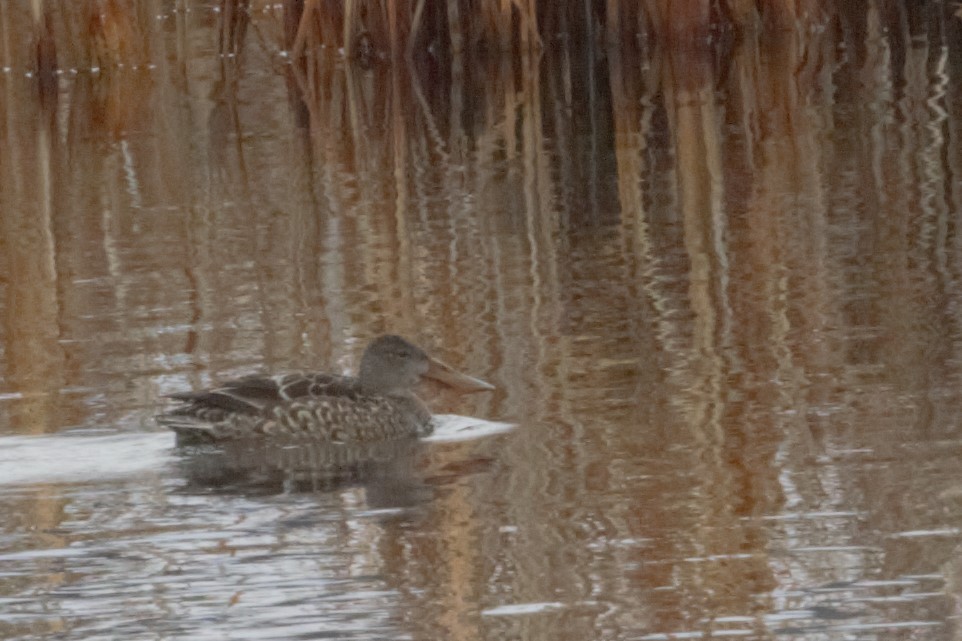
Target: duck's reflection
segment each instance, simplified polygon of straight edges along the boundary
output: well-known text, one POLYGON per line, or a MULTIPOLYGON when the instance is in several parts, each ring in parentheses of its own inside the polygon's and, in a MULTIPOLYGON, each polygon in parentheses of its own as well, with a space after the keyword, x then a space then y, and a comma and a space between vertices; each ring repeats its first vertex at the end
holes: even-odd
POLYGON ((364 487, 369 508, 397 508, 410 507, 430 500, 434 492, 425 479, 424 465, 426 444, 414 439, 400 439, 366 444, 349 444, 315 441, 276 443, 237 441, 215 445, 193 445, 179 448, 179 467, 186 481, 183 491, 190 493, 232 493, 250 495, 334 491, 352 487, 364 487))

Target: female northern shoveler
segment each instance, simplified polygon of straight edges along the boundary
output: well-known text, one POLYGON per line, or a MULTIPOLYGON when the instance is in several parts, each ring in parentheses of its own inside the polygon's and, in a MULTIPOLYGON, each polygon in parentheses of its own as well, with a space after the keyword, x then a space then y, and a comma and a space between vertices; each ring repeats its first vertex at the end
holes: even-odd
POLYGON ((228 382, 219 387, 203 391, 177 393, 169 396, 183 404, 158 417, 158 422, 176 431, 179 443, 205 443, 260 437, 299 438, 344 442, 358 442, 427 435, 431 432, 430 412, 413 391, 422 378, 429 378, 465 392, 491 390, 495 388, 484 381, 459 373, 401 337, 386 334, 372 341, 363 354, 357 378, 322 373, 290 374, 267 377, 251 376, 228 382))

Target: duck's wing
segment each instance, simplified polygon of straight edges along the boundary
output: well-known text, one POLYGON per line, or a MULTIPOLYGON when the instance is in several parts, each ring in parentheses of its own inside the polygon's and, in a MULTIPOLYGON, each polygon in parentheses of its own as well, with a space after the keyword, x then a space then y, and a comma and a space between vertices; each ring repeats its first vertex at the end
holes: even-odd
POLYGON ((359 395, 355 398, 327 395, 280 402, 257 413, 227 412, 221 408, 204 409, 192 412, 175 410, 158 417, 159 423, 178 433, 178 444, 198 444, 267 437, 277 439, 306 439, 341 443, 374 442, 422 435, 431 431, 430 414, 416 397, 400 398, 359 395))
POLYGON ((359 386, 356 378, 322 373, 292 373, 272 376, 249 376, 226 382, 218 387, 205 390, 170 394, 169 398, 182 402, 182 405, 172 410, 169 414, 194 417, 209 421, 217 421, 230 414, 257 415, 279 404, 311 398, 332 397, 357 398, 359 386))

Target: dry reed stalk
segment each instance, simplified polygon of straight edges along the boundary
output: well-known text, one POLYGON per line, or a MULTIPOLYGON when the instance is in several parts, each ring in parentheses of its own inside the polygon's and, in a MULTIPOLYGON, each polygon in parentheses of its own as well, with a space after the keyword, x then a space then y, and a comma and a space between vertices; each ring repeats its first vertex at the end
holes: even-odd
POLYGON ((651 21, 651 29, 656 39, 665 42, 669 42, 675 45, 682 45, 706 38, 710 27, 710 5, 708 0, 646 0, 646 5, 651 21))
POLYGON ((397 10, 397 5, 395 0, 387 0, 387 28, 389 36, 390 50, 391 60, 399 60, 399 30, 397 10))
POLYGON ((523 18, 521 37, 523 50, 528 52, 542 48, 542 42, 538 31, 537 0, 518 0, 522 5, 520 11, 523 18))
POLYGON ((519 47, 522 52, 527 52, 529 48, 530 32, 528 10, 527 4, 531 4, 526 0, 512 0, 518 15, 518 31, 519 47))
POLYGON ((57 19, 56 32, 59 36, 58 43, 58 48, 60 63, 63 67, 82 68, 90 68, 89 48, 86 43, 87 38, 83 37, 83 26, 85 19, 85 13, 81 3, 62 3, 56 14, 57 19))
MULTIPOLYGON (((293 41, 290 47, 290 51, 292 59, 298 59, 304 54, 307 40, 313 34, 311 27, 312 20, 318 9, 319 0, 306 0, 304 4, 300 8, 300 14, 297 22, 297 26, 293 41)), ((296 16, 296 9, 290 13, 296 16)))
MULTIPOLYGON (((289 76, 288 85, 290 94, 289 100, 299 113, 306 112, 306 120, 303 115, 297 121, 306 127, 311 145, 310 157, 322 159, 325 157, 323 143, 327 142, 323 125, 324 107, 330 104, 329 93, 324 90, 327 78, 323 75, 320 66, 324 59, 314 56, 308 56, 302 65, 291 65, 288 69, 289 76)), ((327 164, 322 162, 322 167, 327 164)))
POLYGON ((2 55, 3 53, 2 64, 5 66, 14 67, 13 50, 11 43, 10 23, 11 21, 8 4, 0 2, 0 42, 2 42, 2 55))
POLYGON ((495 16, 495 20, 496 32, 499 50, 503 52, 507 52, 511 50, 512 36, 512 8, 513 4, 512 0, 500 0, 495 16))
POLYGON ((772 0, 772 2, 763 4, 763 15, 765 24, 768 28, 780 30, 800 27, 821 20, 825 19, 825 7, 822 0, 772 0))
POLYGON ((764 4, 764 15, 766 23, 771 27, 780 28, 788 27, 796 23, 798 19, 797 6, 795 0, 770 0, 764 4))
POLYGON ((355 31, 354 22, 356 20, 357 13, 355 0, 345 0, 344 5, 344 13, 342 26, 343 30, 342 37, 342 41, 345 54, 349 56, 353 55, 354 51, 354 35, 355 31))
POLYGON ((282 12, 282 27, 283 41, 282 48, 287 51, 293 56, 294 49, 303 13, 303 3, 299 0, 284 0, 282 12))
POLYGON ((357 33, 359 37, 353 56, 369 67, 378 54, 386 51, 389 55, 391 60, 399 60, 400 43, 405 39, 405 24, 402 17, 409 8, 406 3, 399 8, 397 0, 369 0, 365 11, 359 16, 357 33))
POLYGON ((614 46, 621 40, 618 28, 622 23, 620 12, 621 3, 620 0, 607 0, 606 7, 606 41, 609 46, 614 46))
POLYGON ((447 18, 448 34, 452 53, 456 55, 460 55, 464 48, 464 34, 463 34, 459 0, 448 0, 446 4, 447 8, 447 18))
POLYGON ((795 13, 799 22, 805 24, 820 22, 822 23, 827 22, 829 7, 824 0, 795 0, 795 13))
POLYGON ((34 71, 41 79, 48 80, 54 77, 57 69, 57 50, 50 9, 43 0, 31 0, 31 12, 33 20, 35 59, 34 71))
POLYGON ((320 28, 321 41, 335 47, 343 45, 343 39, 344 21, 346 20, 345 7, 342 3, 332 3, 328 1, 322 8, 318 10, 318 17, 320 28))
POLYGON ((414 49, 421 27, 424 15, 425 4, 426 0, 417 0, 417 4, 415 8, 411 23, 410 31, 406 48, 406 56, 411 59, 414 49))
POLYGON ((250 0, 221 0, 219 39, 219 52, 223 54, 231 54, 235 55, 240 52, 250 17, 250 0))
POLYGON ((665 33, 669 23, 668 17, 665 13, 665 4, 663 0, 646 0, 646 14, 648 18, 648 22, 646 31, 652 34, 656 40, 664 40, 658 35, 665 33))
POLYGON ((128 64, 137 64, 146 60, 147 54, 143 45, 144 41, 138 23, 134 0, 92 0, 87 7, 87 35, 91 43, 92 61, 100 66, 114 66, 128 64))
POLYGON ((758 18, 758 11, 755 0, 725 0, 724 5, 727 11, 729 19, 736 29, 752 28, 757 22, 758 18))
POLYGON ((500 0, 494 0, 494 1, 480 5, 474 9, 474 19, 469 21, 469 47, 473 49, 477 44, 487 41, 497 41, 497 30, 496 17, 500 0))

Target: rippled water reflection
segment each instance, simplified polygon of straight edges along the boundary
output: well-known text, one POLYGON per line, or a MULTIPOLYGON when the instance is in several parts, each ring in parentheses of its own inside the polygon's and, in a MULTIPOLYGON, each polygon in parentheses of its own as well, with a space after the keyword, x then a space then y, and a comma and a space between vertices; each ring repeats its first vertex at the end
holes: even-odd
POLYGON ((65 77, 58 105, 40 105, 30 80, 12 72, 0 76, 0 505, 0 638, 61 639, 662 639, 722 637, 832 639, 955 639, 962 586, 962 435, 960 431, 960 234, 961 21, 911 9, 902 22, 872 5, 824 33, 735 43, 713 53, 599 52, 590 60, 556 42, 539 61, 468 61, 449 76, 430 67, 357 69, 333 60, 293 70, 262 40, 250 40, 239 59, 219 65, 211 14, 202 9, 158 37, 164 56, 157 69, 65 77), (457 367, 496 383, 498 392, 472 398, 425 392, 437 412, 518 424, 514 430, 477 438, 412 444, 406 451, 178 451, 151 419, 163 394, 251 371, 314 368, 351 371, 367 339, 385 330, 409 335, 457 367))

